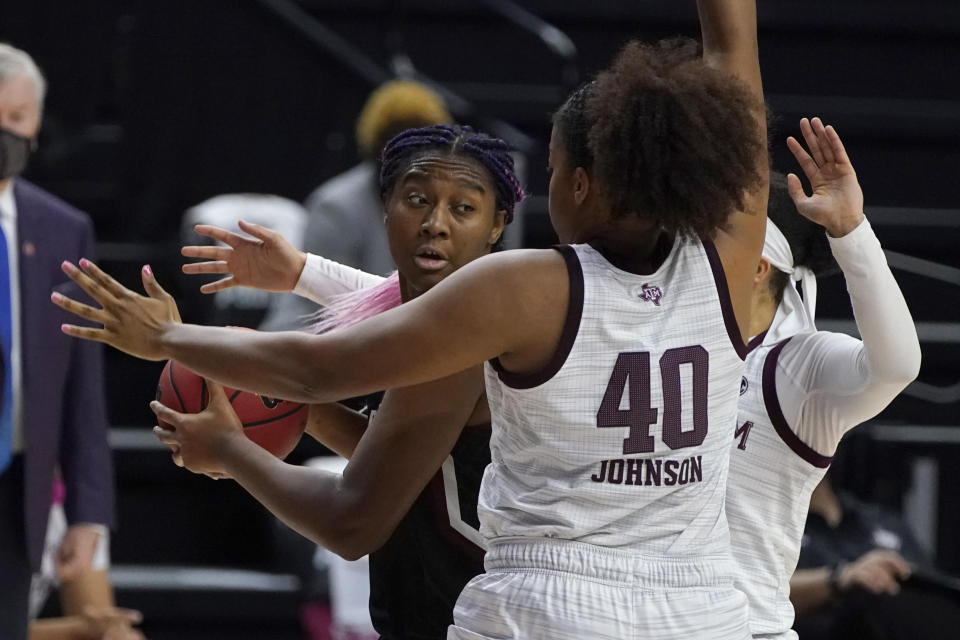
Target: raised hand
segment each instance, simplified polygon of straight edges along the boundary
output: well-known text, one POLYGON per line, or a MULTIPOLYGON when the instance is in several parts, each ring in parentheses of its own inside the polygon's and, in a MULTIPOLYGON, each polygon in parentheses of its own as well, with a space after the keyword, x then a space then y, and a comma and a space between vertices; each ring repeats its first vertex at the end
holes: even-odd
POLYGON ((150 266, 144 266, 141 273, 143 286, 149 296, 142 296, 126 288, 90 261, 81 258, 79 268, 68 261, 62 264, 63 271, 88 294, 101 305, 100 309, 81 303, 56 292, 51 294, 51 300, 58 306, 82 318, 101 325, 102 329, 65 324, 61 328, 65 334, 78 338, 102 342, 136 357, 148 360, 162 360, 167 358, 161 344, 161 337, 165 328, 172 324, 181 322, 180 315, 173 297, 158 285, 150 266))
POLYGON ((812 221, 824 227, 831 236, 840 237, 847 234, 859 225, 863 218, 863 194, 852 165, 836 130, 831 126, 824 126, 820 118, 803 118, 800 123, 801 131, 809 152, 792 136, 787 138, 787 145, 811 184, 813 195, 807 196, 797 175, 790 173, 787 177, 788 191, 800 213, 812 221))
POLYGON ((160 440, 174 449, 173 459, 176 464, 196 473, 202 473, 215 478, 229 477, 218 455, 224 450, 224 444, 234 437, 247 438, 243 434, 241 422, 234 411, 221 385, 208 379, 206 382, 209 400, 203 411, 195 414, 179 413, 156 401, 150 402, 150 408, 160 420, 172 426, 172 430, 156 426, 153 431, 160 440))
POLYGON ((212 225, 195 225, 195 231, 199 234, 218 240, 228 246, 185 246, 180 250, 183 256, 208 260, 182 265, 183 272, 189 274, 230 274, 219 280, 201 286, 201 293, 212 293, 237 286, 243 286, 270 291, 283 292, 292 290, 296 284, 306 261, 306 254, 298 250, 279 233, 266 227, 240 220, 238 224, 241 230, 254 237, 247 237, 212 225))

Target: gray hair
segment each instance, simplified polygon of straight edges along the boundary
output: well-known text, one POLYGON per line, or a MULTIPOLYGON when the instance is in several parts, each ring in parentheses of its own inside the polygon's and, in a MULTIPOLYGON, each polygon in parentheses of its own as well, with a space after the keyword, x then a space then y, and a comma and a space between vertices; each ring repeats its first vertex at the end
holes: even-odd
POLYGON ((46 89, 46 81, 41 71, 29 54, 6 43, 0 43, 0 84, 13 77, 20 75, 27 75, 33 80, 36 90, 39 108, 42 112, 46 89))

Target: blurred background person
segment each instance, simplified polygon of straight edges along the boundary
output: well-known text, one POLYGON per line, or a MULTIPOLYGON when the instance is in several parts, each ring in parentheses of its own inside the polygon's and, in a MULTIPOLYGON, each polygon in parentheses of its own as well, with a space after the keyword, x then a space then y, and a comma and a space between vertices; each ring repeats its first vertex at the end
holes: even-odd
POLYGON ((57 572, 65 580, 71 580, 90 569, 96 549, 114 520, 114 490, 110 453, 107 442, 103 384, 102 350, 98 346, 76 345, 55 335, 66 316, 50 308, 49 292, 81 293, 59 269, 65 255, 80 257, 93 255, 93 228, 88 216, 20 177, 33 151, 41 122, 46 83, 34 60, 24 51, 0 43, 0 229, 0 342, 2 346, 2 399, 0 403, 0 626, 4 640, 20 640, 26 637, 31 574, 39 571, 53 492, 54 471, 58 464, 70 489, 64 503, 67 528, 54 560, 57 572))
POLYGON ((54 492, 40 572, 33 575, 31 587, 29 640, 142 640, 143 636, 133 626, 142 620, 139 612, 115 607, 113 590, 109 578, 109 550, 107 537, 100 538, 89 570, 80 573, 68 581, 61 581, 55 569, 55 558, 67 529, 63 505, 66 489, 58 477, 54 485, 54 492), (36 619, 53 589, 59 589, 61 617, 36 619))
POLYGON ((813 491, 797 569, 790 581, 790 598, 796 610, 795 628, 801 639, 911 640, 917 638, 928 640, 955 638, 960 620, 960 580, 941 573, 932 564, 905 520, 900 515, 875 504, 862 502, 847 493, 834 491, 829 471, 813 491))

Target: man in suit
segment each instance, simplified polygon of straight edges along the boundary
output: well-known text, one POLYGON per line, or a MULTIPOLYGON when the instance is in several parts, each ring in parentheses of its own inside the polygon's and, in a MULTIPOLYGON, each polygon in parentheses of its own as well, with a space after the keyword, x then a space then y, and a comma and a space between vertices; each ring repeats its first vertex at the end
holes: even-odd
POLYGON ((45 80, 28 54, 0 42, 0 229, 0 329, 2 396, 0 403, 0 635, 6 640, 26 639, 28 600, 31 573, 39 568, 52 496, 52 483, 58 467, 68 490, 64 506, 69 526, 55 563, 62 579, 71 579, 89 569, 97 545, 114 521, 113 477, 106 433, 101 350, 95 344, 71 340, 60 332, 59 325, 68 319, 48 300, 53 290, 67 293, 73 285, 60 270, 61 260, 92 256, 93 232, 89 217, 19 177, 35 145, 41 119, 45 80))

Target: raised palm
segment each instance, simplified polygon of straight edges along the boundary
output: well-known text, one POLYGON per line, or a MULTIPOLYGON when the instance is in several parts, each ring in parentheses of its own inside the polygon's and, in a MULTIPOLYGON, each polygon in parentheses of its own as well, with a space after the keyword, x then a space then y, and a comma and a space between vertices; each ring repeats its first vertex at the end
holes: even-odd
POLYGON ((863 194, 857 179, 856 174, 837 132, 832 126, 825 127, 819 118, 802 118, 800 127, 809 152, 793 137, 787 138, 787 144, 810 183, 813 193, 808 196, 804 191, 799 178, 794 174, 787 175, 788 190, 799 212, 812 221, 824 227, 834 237, 843 236, 857 226, 863 217, 863 194))
POLYGON ((282 292, 293 290, 305 263, 305 255, 288 242, 280 233, 262 226, 240 220, 239 228, 252 237, 245 236, 212 225, 196 225, 195 230, 198 234, 212 238, 228 246, 183 246, 180 253, 187 257, 203 259, 207 261, 182 265, 183 272, 189 274, 228 274, 224 278, 201 286, 202 293, 212 293, 237 286, 243 286, 270 291, 282 292))

